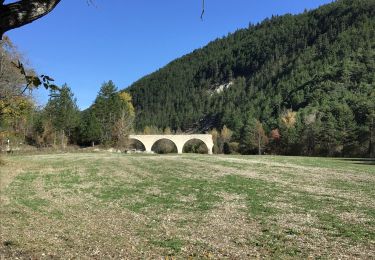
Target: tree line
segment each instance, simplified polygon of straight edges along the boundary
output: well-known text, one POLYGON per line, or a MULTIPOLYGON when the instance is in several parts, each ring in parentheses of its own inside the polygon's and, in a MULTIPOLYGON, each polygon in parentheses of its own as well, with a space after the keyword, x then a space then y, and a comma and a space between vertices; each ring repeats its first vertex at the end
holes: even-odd
POLYGON ((112 81, 104 82, 95 100, 90 108, 80 111, 71 88, 65 83, 61 88, 50 83, 54 80, 46 75, 39 76, 31 69, 24 65, 25 60, 9 38, 5 37, 0 47, 0 143, 3 148, 9 142, 14 145, 27 144, 39 147, 58 147, 64 149, 69 145, 91 146, 98 144, 124 149, 128 142, 127 137, 133 128, 135 113, 130 94, 124 91, 119 92, 117 88, 112 81), (32 90, 40 85, 48 89, 50 98, 45 106, 41 108, 36 106, 32 96, 32 90))

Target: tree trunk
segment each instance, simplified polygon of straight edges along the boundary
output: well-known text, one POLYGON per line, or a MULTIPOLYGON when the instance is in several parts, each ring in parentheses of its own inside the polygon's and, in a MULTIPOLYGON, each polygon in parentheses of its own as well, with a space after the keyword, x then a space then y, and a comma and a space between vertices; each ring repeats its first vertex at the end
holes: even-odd
POLYGON ((63 129, 61 132, 61 144, 63 149, 65 149, 65 139, 64 141, 65 137, 65 132, 63 129))
POLYGON ((3 34, 8 31, 22 26, 30 23, 44 16, 53 10, 61 0, 22 0, 4 5, 3 4, 4 1, 0 1, 0 39, 2 39, 3 34))
POLYGON ((258 136, 258 154, 261 155, 261 137, 259 133, 258 136))
POLYGON ((375 146, 374 139, 375 125, 374 118, 372 118, 371 121, 369 128, 370 135, 369 140, 369 157, 371 158, 375 158, 375 146))

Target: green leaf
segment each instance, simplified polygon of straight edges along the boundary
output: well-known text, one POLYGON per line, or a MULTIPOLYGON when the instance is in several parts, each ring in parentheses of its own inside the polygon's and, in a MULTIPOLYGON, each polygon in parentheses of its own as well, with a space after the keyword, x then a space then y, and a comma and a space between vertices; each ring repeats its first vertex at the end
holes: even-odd
POLYGON ((45 76, 45 79, 49 81, 54 81, 54 79, 48 76, 45 76))
POLYGON ((40 77, 33 77, 33 78, 32 82, 33 86, 37 87, 41 85, 42 84, 39 78, 40 77))

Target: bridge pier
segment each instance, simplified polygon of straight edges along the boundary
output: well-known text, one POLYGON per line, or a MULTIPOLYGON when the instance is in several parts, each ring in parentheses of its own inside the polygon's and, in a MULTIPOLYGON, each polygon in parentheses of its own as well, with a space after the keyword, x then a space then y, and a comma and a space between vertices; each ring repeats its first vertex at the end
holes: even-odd
POLYGON ((179 144, 176 144, 177 148, 178 154, 182 154, 183 152, 183 145, 185 144, 180 145, 182 144, 177 145, 179 144))
POLYGON ((143 145, 144 143, 146 153, 152 153, 152 149, 153 143, 151 142, 143 142, 143 145))

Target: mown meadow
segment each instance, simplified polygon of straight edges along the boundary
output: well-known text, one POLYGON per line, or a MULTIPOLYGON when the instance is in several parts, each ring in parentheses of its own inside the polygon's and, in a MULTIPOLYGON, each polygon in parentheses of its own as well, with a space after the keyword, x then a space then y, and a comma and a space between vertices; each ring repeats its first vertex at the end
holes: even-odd
POLYGON ((75 259, 142 258, 232 258, 239 259, 263 257, 270 258, 356 258, 369 259, 375 256, 375 161, 368 159, 351 159, 271 156, 216 156, 187 154, 181 155, 131 155, 104 153, 69 153, 42 155, 12 155, 4 158, 6 164, 0 167, 0 258, 75 259))

